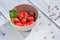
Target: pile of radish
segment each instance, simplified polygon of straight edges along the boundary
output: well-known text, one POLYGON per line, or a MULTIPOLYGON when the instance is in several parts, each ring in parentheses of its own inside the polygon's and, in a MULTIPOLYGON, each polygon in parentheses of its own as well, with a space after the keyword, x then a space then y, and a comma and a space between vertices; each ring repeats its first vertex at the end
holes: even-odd
POLYGON ((35 13, 32 11, 28 12, 28 11, 17 12, 17 11, 13 9, 14 10, 10 10, 9 12, 10 18, 12 23, 18 26, 27 26, 33 24, 35 21, 35 13))

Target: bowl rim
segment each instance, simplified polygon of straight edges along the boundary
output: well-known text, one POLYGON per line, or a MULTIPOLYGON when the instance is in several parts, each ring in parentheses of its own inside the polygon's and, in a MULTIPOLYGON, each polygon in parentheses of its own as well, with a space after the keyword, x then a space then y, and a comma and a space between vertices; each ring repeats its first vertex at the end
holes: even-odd
MULTIPOLYGON (((18 26, 12 23, 11 20, 10 15, 8 13, 9 17, 9 21, 13 26, 20 27, 29 27, 33 25, 37 22, 38 18, 38 15, 37 18, 34 22, 34 23, 27 26, 18 26)), ((25 5, 29 5, 35 8, 37 12, 38 12, 36 8, 32 5, 28 4, 20 4, 22 5, 18 5, 13 8, 14 9, 16 10, 15 7, 25 5)), ((9 9, 9 11, 10 11, 10 10, 9 9)))

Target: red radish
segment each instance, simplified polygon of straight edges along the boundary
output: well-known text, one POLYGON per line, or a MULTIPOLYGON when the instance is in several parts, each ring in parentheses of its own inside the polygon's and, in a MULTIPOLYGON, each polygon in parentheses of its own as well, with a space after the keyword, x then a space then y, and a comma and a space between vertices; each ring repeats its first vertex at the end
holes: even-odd
POLYGON ((29 25, 31 23, 28 22, 25 24, 29 25))
POLYGON ((27 20, 30 21, 34 21, 34 17, 28 17, 27 20))
POLYGON ((24 24, 28 21, 27 20, 23 18, 21 21, 22 24, 24 24))
POLYGON ((27 24, 24 24, 24 26, 27 26, 27 24))
POLYGON ((19 12, 18 15, 19 19, 23 18, 24 16, 22 12, 19 12))
POLYGON ((21 21, 17 18, 13 18, 12 20, 17 23, 21 21))
POLYGON ((30 25, 34 23, 35 17, 34 19, 35 15, 34 12, 29 12, 29 15, 28 12, 24 11, 23 12, 19 12, 18 14, 18 18, 14 18, 12 19, 14 23, 15 21, 15 25, 20 26, 26 26, 30 25))
POLYGON ((29 15, 33 17, 34 17, 34 12, 30 12, 29 15))
POLYGON ((23 25, 21 23, 17 23, 14 25, 21 26, 23 25))
POLYGON ((33 24, 34 22, 35 21, 30 21, 30 24, 33 24))
POLYGON ((26 12, 22 12, 24 16, 28 16, 28 13, 26 12))

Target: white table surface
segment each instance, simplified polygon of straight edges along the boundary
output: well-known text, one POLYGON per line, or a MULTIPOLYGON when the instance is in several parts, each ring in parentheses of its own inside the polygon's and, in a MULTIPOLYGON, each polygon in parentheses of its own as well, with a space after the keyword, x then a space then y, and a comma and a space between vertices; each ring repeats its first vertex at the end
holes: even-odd
MULTIPOLYGON (((3 9, 5 9, 6 14, 4 12, 3 15, 8 19, 7 12, 8 12, 8 10, 10 10, 10 8, 13 8, 15 6, 20 4, 30 4, 31 6, 32 4, 28 2, 28 0, 18 0, 18 1, 17 0, 12 0, 12 1, 11 0, 4 0, 4 1, 3 0, 0 0, 0 6, 3 7, 3 9), (14 2, 13 2, 14 1, 14 2), (8 3, 7 2, 8 2, 8 3), (8 7, 7 6, 8 6, 8 7)), ((32 32, 31 31, 28 31, 28 32, 17 31, 23 36, 23 39, 25 39, 28 36, 30 38, 30 36, 28 36, 29 34, 34 34, 33 32, 34 32, 35 29, 32 30, 32 32), (30 32, 31 32, 31 33, 30 32)), ((44 25, 48 25, 49 23, 45 21, 47 19, 43 20, 44 22, 42 22, 44 25), (44 23, 45 23, 45 24, 44 23)), ((6 23, 6 25, 3 25, 6 26, 7 24, 10 25, 9 22, 6 23)), ((45 16, 43 18, 46 18, 45 16)), ((30 40, 27 38, 28 40, 30 40)), ((33 36, 31 35, 31 36, 33 36)), ((42 19, 41 19, 42 20, 42 19)), ((49 21, 50 22, 50 21, 49 21)), ((36 32, 35 32, 36 33, 36 32)))

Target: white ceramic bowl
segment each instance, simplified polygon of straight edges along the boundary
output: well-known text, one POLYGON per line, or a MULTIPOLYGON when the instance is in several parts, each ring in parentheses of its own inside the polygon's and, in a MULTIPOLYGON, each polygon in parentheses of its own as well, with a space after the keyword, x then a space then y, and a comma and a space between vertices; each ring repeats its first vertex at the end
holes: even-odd
POLYGON ((28 4, 21 4, 23 5, 19 5, 13 8, 14 9, 18 11, 19 12, 27 10, 25 11, 31 11, 35 12, 35 19, 36 19, 34 23, 30 25, 26 26, 17 26, 10 21, 11 20, 9 15, 9 20, 13 27, 17 29, 17 30, 26 31, 33 29, 31 28, 35 26, 33 25, 36 25, 38 17, 38 12, 35 7, 32 6, 28 4))

